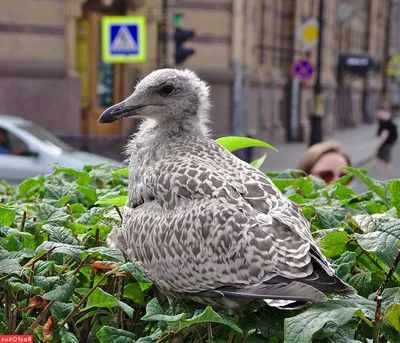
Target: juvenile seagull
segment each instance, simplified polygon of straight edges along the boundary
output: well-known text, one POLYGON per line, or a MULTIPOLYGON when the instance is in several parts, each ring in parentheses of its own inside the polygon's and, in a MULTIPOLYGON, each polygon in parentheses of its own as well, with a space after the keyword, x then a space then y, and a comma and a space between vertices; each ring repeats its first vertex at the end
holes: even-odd
POLYGON ((128 198, 124 214, 124 223, 122 229, 114 229, 108 237, 109 244, 122 250, 169 298, 186 297, 202 303, 221 306, 227 308, 235 308, 253 300, 263 300, 271 306, 283 308, 297 308, 309 302, 320 302, 326 299, 324 293, 351 295, 355 291, 335 276, 327 261, 313 241, 307 220, 303 216, 298 206, 287 199, 262 172, 237 158, 210 138, 207 126, 210 106, 209 87, 190 70, 161 69, 151 73, 138 84, 133 94, 124 101, 106 110, 99 119, 99 123, 109 123, 124 117, 138 117, 145 118, 139 130, 128 144, 126 153, 130 156, 128 198))

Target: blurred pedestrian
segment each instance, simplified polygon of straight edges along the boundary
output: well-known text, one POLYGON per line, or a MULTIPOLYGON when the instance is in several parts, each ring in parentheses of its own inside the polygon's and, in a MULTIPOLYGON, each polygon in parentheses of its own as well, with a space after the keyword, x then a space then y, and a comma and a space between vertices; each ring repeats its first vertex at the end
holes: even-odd
MULTIPOLYGON (((328 141, 313 145, 304 152, 298 163, 297 169, 301 170, 307 173, 307 174, 315 176, 323 180, 328 184, 339 179, 347 174, 347 172, 338 168, 345 166, 351 166, 351 161, 349 156, 343 151, 341 149, 340 143, 333 141, 328 141)), ((348 179, 345 184, 349 185, 352 179, 348 179)))
POLYGON ((398 135, 397 132, 397 125, 393 122, 391 114, 387 108, 381 105, 376 112, 379 123, 377 134, 378 138, 378 142, 376 146, 376 152, 375 165, 378 172, 379 178, 385 177, 389 179, 393 177, 392 155, 391 152, 393 147, 397 140, 398 135), (382 166, 385 166, 386 171, 385 176, 382 172, 382 166))

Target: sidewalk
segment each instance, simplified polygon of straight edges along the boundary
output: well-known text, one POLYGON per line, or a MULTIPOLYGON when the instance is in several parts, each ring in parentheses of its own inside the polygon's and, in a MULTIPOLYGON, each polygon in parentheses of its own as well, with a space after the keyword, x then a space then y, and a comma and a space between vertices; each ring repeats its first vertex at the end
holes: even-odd
MULTIPOLYGON (((378 123, 371 124, 362 124, 354 128, 344 129, 339 130, 333 135, 325 137, 325 141, 332 140, 338 141, 341 143, 343 150, 350 154, 353 167, 361 167, 372 159, 375 153, 375 145, 377 141, 376 133, 377 131, 378 123)), ((287 169, 295 169, 301 156, 308 147, 308 143, 283 143, 274 145, 280 152, 275 152, 267 149, 267 158, 263 165, 262 169, 269 172, 280 171, 287 169)), ((255 157, 256 159, 261 155, 259 150, 255 157)), ((397 125, 400 126, 400 120, 396 120, 397 125)))

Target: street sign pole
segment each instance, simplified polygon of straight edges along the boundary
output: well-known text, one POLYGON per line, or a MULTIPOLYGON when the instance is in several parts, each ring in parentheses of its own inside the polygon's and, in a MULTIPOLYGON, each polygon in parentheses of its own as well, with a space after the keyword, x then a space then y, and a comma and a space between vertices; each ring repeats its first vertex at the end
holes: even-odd
POLYGON ((325 0, 320 0, 319 13, 319 36, 318 41, 317 60, 316 81, 314 89, 314 108, 310 118, 311 129, 310 136, 309 146, 319 143, 323 141, 323 118, 324 114, 323 97, 323 91, 321 83, 322 59, 323 43, 324 21, 324 10, 325 0))

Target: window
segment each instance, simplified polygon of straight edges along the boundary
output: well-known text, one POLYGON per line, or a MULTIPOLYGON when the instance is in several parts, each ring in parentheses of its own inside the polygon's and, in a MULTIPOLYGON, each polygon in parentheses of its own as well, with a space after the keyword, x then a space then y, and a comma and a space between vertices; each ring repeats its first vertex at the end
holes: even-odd
POLYGON ((2 128, 0 128, 0 154, 4 154, 23 155, 27 150, 27 148, 24 142, 16 136, 8 131, 2 128))

